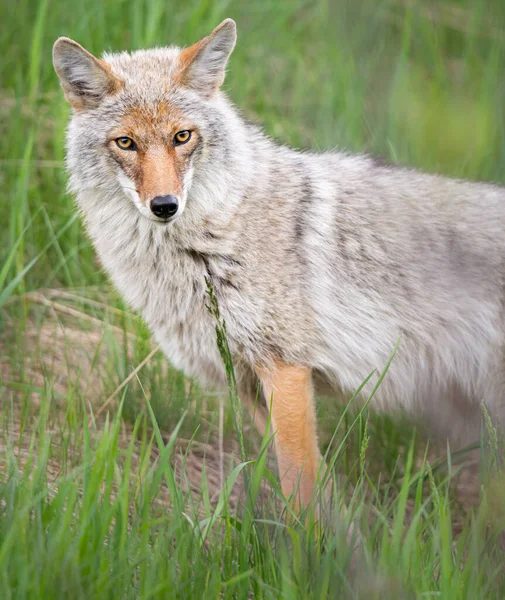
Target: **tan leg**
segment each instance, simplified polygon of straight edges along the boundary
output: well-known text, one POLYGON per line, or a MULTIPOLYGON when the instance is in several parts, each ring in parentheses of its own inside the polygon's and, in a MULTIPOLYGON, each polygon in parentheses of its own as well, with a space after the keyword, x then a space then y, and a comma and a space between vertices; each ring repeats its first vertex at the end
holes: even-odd
POLYGON ((267 403, 271 405, 272 426, 275 433, 275 445, 283 493, 287 498, 295 491, 294 502, 297 508, 306 507, 312 498, 316 476, 321 462, 321 456, 318 448, 311 372, 309 368, 290 365, 282 363, 277 363, 270 368, 258 371, 267 403))

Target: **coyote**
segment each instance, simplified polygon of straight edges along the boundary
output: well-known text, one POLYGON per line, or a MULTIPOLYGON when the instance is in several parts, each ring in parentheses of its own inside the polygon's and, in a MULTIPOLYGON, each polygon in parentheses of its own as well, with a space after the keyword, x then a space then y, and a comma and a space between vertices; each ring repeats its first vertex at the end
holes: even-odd
MULTIPOLYGON (((207 280, 211 283, 227 328, 241 399, 250 407, 259 429, 265 429, 269 409, 283 492, 302 507, 310 501, 321 460, 317 439, 313 387, 320 382, 344 394, 356 390, 368 375, 383 368, 399 340, 399 348, 373 403, 383 409, 403 408, 436 424, 442 433, 467 443, 479 434, 482 401, 492 417, 503 424, 505 416, 505 187, 455 180, 382 164, 370 157, 339 152, 305 153, 278 144, 245 120, 221 90, 227 62, 236 42, 236 23, 228 18, 206 37, 188 48, 171 47, 107 54, 99 60, 70 38, 59 38, 54 45, 54 66, 73 111, 67 137, 69 184, 103 266, 131 306, 140 311, 172 364, 207 384, 226 384, 226 376, 215 338, 215 320, 208 310, 207 280)), ((366 395, 375 382, 373 375, 361 393, 366 395)))

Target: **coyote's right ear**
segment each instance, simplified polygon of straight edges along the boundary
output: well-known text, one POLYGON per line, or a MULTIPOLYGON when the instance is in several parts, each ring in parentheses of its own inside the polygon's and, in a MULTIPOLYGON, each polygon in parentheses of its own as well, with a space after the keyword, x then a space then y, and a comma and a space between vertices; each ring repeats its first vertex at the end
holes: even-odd
POLYGON ((179 83, 193 89, 205 96, 210 97, 223 84, 226 64, 236 42, 236 23, 231 19, 226 19, 206 37, 189 47, 181 51, 179 58, 180 71, 176 78, 179 83))
POLYGON ((113 74, 107 63, 95 57, 76 42, 68 38, 60 37, 55 43, 53 49, 53 63, 55 70, 59 77, 67 100, 75 110, 95 107, 107 95, 119 90, 122 85, 121 80, 113 74))

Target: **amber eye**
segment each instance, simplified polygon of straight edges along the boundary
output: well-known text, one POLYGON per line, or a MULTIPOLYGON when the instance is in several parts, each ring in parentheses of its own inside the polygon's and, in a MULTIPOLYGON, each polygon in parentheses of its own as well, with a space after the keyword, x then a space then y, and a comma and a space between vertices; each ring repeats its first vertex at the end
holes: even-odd
POLYGON ((174 141, 175 145, 179 145, 187 143, 191 138, 191 131, 187 130, 184 130, 179 132, 175 134, 174 139, 174 141))
POLYGON ((120 137, 115 140, 116 144, 120 149, 125 150, 136 150, 136 144, 131 138, 123 136, 124 137, 120 137))

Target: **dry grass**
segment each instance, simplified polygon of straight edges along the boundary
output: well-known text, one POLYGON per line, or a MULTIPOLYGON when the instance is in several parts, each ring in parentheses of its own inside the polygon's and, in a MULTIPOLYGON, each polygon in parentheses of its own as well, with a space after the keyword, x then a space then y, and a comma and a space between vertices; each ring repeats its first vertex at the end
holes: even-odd
MULTIPOLYGON (((99 301, 56 290, 47 291, 27 294, 23 299, 33 304, 21 336, 17 335, 16 342, 22 350, 22 361, 13 363, 11 343, 15 336, 13 330, 7 330, 0 339, 0 374, 2 381, 4 402, 11 402, 8 422, 4 424, 4 437, 0 436, 0 466, 7 452, 12 452, 17 458, 20 470, 24 468, 29 453, 30 433, 36 429, 41 394, 47 394, 49 381, 52 407, 47 433, 54 433, 65 427, 66 405, 69 395, 84 400, 90 425, 91 436, 98 437, 110 410, 113 414, 118 406, 122 391, 127 384, 140 399, 143 393, 148 394, 137 378, 142 368, 147 366, 158 349, 153 344, 144 361, 132 366, 131 373, 110 392, 111 361, 108 355, 113 344, 119 346, 124 343, 124 332, 114 324, 114 319, 106 320, 85 312, 82 307, 115 311, 99 301), (26 407, 31 418, 24 418, 22 406, 26 407)), ((216 401, 222 401, 223 397, 214 393, 202 399, 202 405, 197 407, 195 399, 188 407, 188 411, 198 410, 200 425, 198 439, 178 438, 173 458, 174 469, 182 490, 191 492, 195 506, 201 502, 202 477, 206 478, 211 504, 215 504, 223 487, 223 472, 227 473, 240 462, 238 443, 234 436, 225 436, 213 419, 216 401)), ((126 449, 131 442, 132 424, 124 419, 119 443, 126 449)), ((243 481, 239 478, 230 495, 231 507, 235 508, 243 494, 243 481)), ((55 479, 61 471, 61 464, 53 457, 48 478, 55 479)), ((133 357, 136 335, 132 333, 126 335, 129 355, 133 357)), ((247 429, 254 444, 259 448, 259 440, 249 423, 247 429)), ((153 447, 151 461, 156 461, 160 452, 153 447)), ((171 432, 167 430, 161 433, 167 442, 171 432)), ((268 485, 264 483, 264 494, 268 494, 268 485)), ((123 314, 118 310, 115 317, 122 318, 123 314)), ((133 463, 138 454, 133 451, 133 463)), ((187 388, 193 384, 187 380, 187 388)))

